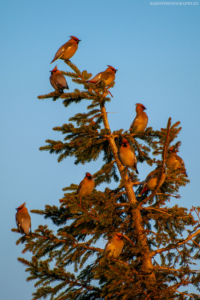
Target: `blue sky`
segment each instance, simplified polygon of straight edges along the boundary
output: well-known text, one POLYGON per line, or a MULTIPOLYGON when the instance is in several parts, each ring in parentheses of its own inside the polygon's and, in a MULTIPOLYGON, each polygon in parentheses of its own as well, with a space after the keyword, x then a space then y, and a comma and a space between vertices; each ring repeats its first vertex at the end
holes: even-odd
MULTIPOLYGON (((101 165, 101 160, 84 166, 75 166, 73 157, 57 164, 57 156, 38 150, 48 138, 58 140, 63 138, 60 133, 52 131, 53 127, 67 123, 69 118, 76 113, 86 111, 87 101, 66 108, 62 105, 62 101, 38 100, 37 96, 53 91, 49 81, 50 71, 55 65, 50 63, 59 47, 68 41, 70 35, 76 36, 81 40, 78 51, 71 60, 82 70, 86 69, 94 75, 99 72, 105 70, 107 65, 111 65, 118 69, 115 88, 111 91, 114 97, 107 107, 108 111, 117 113, 108 115, 111 129, 128 129, 135 116, 135 103, 143 103, 146 107, 150 125, 156 130, 166 126, 168 118, 172 116, 172 122, 181 121, 182 130, 179 136, 181 141, 180 156, 184 159, 191 183, 180 190, 181 199, 171 199, 170 205, 178 204, 187 207, 199 205, 199 151, 200 143, 198 134, 200 129, 199 121, 200 79, 199 73, 200 67, 199 55, 200 51, 200 5, 169 5, 150 5, 150 1, 87 1, 17 1, 8 0, 1 3, 0 15, 1 19, 1 110, 2 114, 1 119, 1 197, 3 205, 0 214, 2 232, 1 245, 1 294, 3 299, 18 299, 19 294, 21 300, 31 299, 31 294, 34 290, 34 282, 26 283, 25 267, 16 261, 24 247, 15 245, 18 235, 10 231, 15 226, 15 208, 26 201, 28 209, 43 209, 46 204, 59 205, 58 201, 63 195, 62 188, 82 180, 86 172, 95 173, 101 165)), ((40 224, 52 224, 38 216, 32 214, 32 224, 33 230, 40 224)), ((140 179, 143 180, 149 170, 145 164, 139 164, 140 179)), ((61 60, 57 62, 59 70, 69 71, 69 67, 61 60)), ((71 79, 67 79, 71 92, 76 87, 71 79)), ((27 253, 24 258, 31 258, 27 253)))

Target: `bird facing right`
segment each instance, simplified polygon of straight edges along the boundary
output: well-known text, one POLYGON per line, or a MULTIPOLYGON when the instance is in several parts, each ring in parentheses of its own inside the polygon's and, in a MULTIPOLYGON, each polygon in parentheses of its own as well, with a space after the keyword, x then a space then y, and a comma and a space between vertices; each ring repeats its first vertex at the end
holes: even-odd
POLYGON ((148 115, 143 111, 147 109, 146 108, 143 104, 137 103, 136 106, 136 116, 130 127, 130 131, 133 128, 135 133, 139 133, 144 132, 145 129, 148 123, 148 115))
POLYGON ((94 188, 94 181, 91 174, 87 172, 85 177, 80 183, 77 190, 77 193, 83 196, 90 195, 92 192, 94 188))
POLYGON ((17 210, 16 217, 16 223, 21 234, 29 235, 29 234, 31 231, 31 219, 27 209, 25 206, 26 204, 26 202, 24 203, 15 210, 17 210))
POLYGON ((51 63, 53 63, 55 60, 60 59, 64 60, 68 60, 74 55, 78 48, 78 44, 81 40, 74 36, 70 36, 71 38, 70 40, 59 48, 54 57, 54 58, 51 63))
POLYGON ((116 232, 113 237, 108 242, 105 247, 104 252, 105 253, 109 251, 110 251, 108 255, 109 256, 113 256, 114 258, 118 258, 122 251, 124 244, 123 239, 122 241, 123 236, 120 232, 116 232))
POLYGON ((182 170, 186 177, 187 175, 185 167, 185 164, 182 158, 176 154, 178 152, 178 148, 176 151, 173 146, 169 148, 168 152, 168 156, 166 160, 166 163, 167 167, 172 167, 175 169, 173 170, 181 169, 182 169, 182 170))
POLYGON ((105 82, 105 86, 109 86, 115 79, 115 74, 117 71, 114 67, 110 66, 108 66, 108 67, 105 71, 101 72, 96 75, 91 79, 86 82, 91 83, 92 83, 96 85, 97 85, 103 80, 105 82))

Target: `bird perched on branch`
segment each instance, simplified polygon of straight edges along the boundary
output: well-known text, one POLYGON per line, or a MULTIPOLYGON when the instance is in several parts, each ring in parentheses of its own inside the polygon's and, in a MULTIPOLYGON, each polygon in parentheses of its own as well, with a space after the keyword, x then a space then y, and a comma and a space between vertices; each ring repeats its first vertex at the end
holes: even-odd
POLYGON ((91 174, 87 172, 85 177, 80 183, 77 190, 77 193, 83 196, 90 195, 92 192, 94 188, 94 181, 91 174))
POLYGON ((137 169, 137 160, 136 156, 134 152, 131 148, 129 143, 128 143, 127 139, 123 138, 122 139, 122 144, 119 150, 119 157, 121 161, 124 166, 133 168, 135 170, 138 175, 139 173, 137 169))
POLYGON ((143 104, 137 103, 136 106, 136 116, 130 127, 130 131, 133 128, 135 133, 140 133, 144 131, 148 123, 148 115, 143 111, 147 109, 146 108, 143 104))
POLYGON ((182 158, 176 154, 178 151, 178 149, 173 148, 175 147, 170 147, 168 151, 168 156, 166 160, 166 166, 168 167, 172 167, 175 169, 173 170, 182 169, 184 174, 187 176, 185 165, 185 164, 182 158))
POLYGON ((16 223, 21 234, 29 235, 30 232, 31 234, 31 219, 27 209, 25 206, 26 204, 26 202, 17 208, 15 209, 17 210, 16 217, 16 223))
POLYGON ((117 232, 118 233, 115 233, 113 237, 108 242, 105 247, 104 252, 105 253, 109 251, 110 251, 108 255, 109 256, 113 256, 115 258, 119 257, 120 253, 121 254, 124 244, 123 239, 122 241, 123 235, 121 233, 117 232))
POLYGON ((96 85, 97 85, 102 81, 106 82, 105 83, 105 86, 109 86, 115 79, 115 74, 117 71, 114 67, 110 66, 108 66, 108 68, 103 72, 101 72, 96 75, 91 79, 86 82, 91 83, 92 83, 96 85))
POLYGON ((71 38, 70 40, 59 48, 54 57, 54 58, 51 63, 53 63, 55 60, 60 59, 64 60, 68 60, 74 55, 78 48, 78 44, 81 40, 74 36, 70 36, 71 38))
POLYGON ((140 196, 145 192, 149 190, 153 191, 156 187, 158 183, 159 179, 161 180, 160 181, 158 187, 159 189, 164 182, 166 178, 165 170, 162 174, 161 177, 161 179, 160 176, 161 169, 162 168, 158 167, 157 168, 148 174, 144 182, 142 191, 140 192, 139 196, 140 196))
POLYGON ((50 82, 54 89, 57 91, 63 92, 64 89, 69 89, 67 82, 61 71, 57 69, 57 67, 56 65, 52 71, 51 70, 50 82))

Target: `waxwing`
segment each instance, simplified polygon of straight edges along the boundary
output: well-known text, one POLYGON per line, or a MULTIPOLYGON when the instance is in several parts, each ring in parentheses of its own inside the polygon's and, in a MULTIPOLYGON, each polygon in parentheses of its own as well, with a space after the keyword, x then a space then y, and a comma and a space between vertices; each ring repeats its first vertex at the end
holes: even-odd
POLYGON ((120 253, 121 254, 124 244, 123 239, 122 241, 123 235, 121 233, 117 232, 118 233, 115 233, 113 237, 108 241, 105 247, 104 252, 105 253, 109 251, 110 251, 108 255, 109 256, 113 256, 115 258, 119 257, 120 253))
POLYGON ((74 36, 70 36, 71 38, 70 40, 59 48, 54 57, 54 58, 51 63, 53 63, 55 60, 60 59, 64 60, 68 60, 74 55, 78 48, 78 44, 81 40, 74 36))
POLYGON ((166 160, 166 166, 168 167, 172 167, 175 169, 173 170, 182 169, 185 175, 187 176, 186 170, 185 168, 185 164, 181 157, 176 154, 178 152, 178 148, 176 151, 174 147, 170 147, 168 151, 168 156, 166 160))
POLYGON ((91 174, 87 172, 85 177, 80 183, 77 190, 77 193, 83 196, 90 195, 92 192, 94 188, 94 181, 91 174))
POLYGON ((29 235, 30 232, 31 234, 31 219, 27 209, 25 206, 26 204, 26 202, 17 208, 15 209, 17 210, 16 217, 16 223, 21 234, 29 235))
POLYGON ((105 86, 107 86, 111 84, 115 79, 115 74, 117 71, 114 67, 110 66, 108 66, 108 68, 103 72, 98 73, 98 74, 91 79, 86 82, 91 83, 95 83, 93 84, 97 85, 103 80, 105 82, 105 86))
POLYGON ((63 76, 61 71, 57 69, 57 67, 56 65, 52 71, 51 70, 50 82, 53 87, 56 91, 61 91, 62 93, 64 89, 69 89, 67 82, 64 76, 63 76))
MULTIPOLYGON (((160 176, 160 172, 161 168, 159 167, 157 167, 157 168, 149 173, 146 178, 144 182, 142 191, 141 191, 139 196, 140 196, 145 192, 149 190, 153 191, 156 187, 158 183, 158 179, 160 176)), ((158 189, 163 184, 166 178, 166 174, 165 171, 164 171, 161 176, 161 180, 159 184, 158 189)))
POLYGON ((139 173, 137 169, 137 159, 134 152, 131 148, 129 143, 128 142, 125 138, 122 138, 122 144, 119 150, 119 157, 121 161, 121 162, 124 166, 133 168, 136 172, 138 175, 139 173))
POLYGON ((133 129, 135 133, 139 133, 144 132, 145 129, 148 123, 148 117, 146 113, 143 111, 146 109, 144 105, 139 103, 137 103, 136 106, 136 116, 134 120, 131 125, 130 130, 133 129))

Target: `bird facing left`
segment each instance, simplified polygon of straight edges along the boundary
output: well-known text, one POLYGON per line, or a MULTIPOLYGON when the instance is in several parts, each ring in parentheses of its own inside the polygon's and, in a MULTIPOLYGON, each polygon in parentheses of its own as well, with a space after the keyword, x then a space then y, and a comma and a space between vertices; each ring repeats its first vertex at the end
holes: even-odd
POLYGON ((16 223, 18 227, 19 232, 22 234, 29 235, 31 232, 31 218, 26 207, 25 208, 26 203, 26 202, 24 203, 15 210, 17 210, 16 217, 16 223))
POLYGON ((69 89, 67 82, 61 71, 57 69, 57 67, 56 65, 52 71, 50 71, 51 73, 51 75, 49 79, 50 79, 50 82, 52 86, 56 91, 63 92, 64 89, 69 89))

